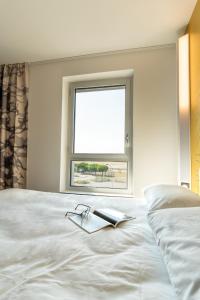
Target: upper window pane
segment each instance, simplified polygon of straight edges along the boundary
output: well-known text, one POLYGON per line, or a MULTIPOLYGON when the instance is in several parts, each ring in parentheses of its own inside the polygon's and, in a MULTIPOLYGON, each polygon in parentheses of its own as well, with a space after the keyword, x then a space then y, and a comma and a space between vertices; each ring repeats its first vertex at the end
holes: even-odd
POLYGON ((76 89, 75 110, 75 125, 74 153, 110 153, 115 154, 120 153, 124 153, 125 144, 125 86, 119 86, 117 87, 96 88, 86 89, 76 89))

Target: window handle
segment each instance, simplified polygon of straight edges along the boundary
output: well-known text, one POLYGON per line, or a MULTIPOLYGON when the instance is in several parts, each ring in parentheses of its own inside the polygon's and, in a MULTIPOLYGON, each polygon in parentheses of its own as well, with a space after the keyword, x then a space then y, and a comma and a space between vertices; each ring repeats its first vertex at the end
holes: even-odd
POLYGON ((125 137, 125 141, 127 145, 129 142, 129 137, 128 132, 125 137))

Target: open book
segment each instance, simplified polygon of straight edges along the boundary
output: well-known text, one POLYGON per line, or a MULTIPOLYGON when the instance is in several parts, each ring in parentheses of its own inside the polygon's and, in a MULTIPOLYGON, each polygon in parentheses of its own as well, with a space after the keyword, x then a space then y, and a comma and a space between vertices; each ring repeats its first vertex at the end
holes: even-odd
POLYGON ((119 223, 133 219, 135 218, 133 217, 128 216, 122 212, 112 209, 107 208, 105 209, 99 209, 89 213, 87 217, 83 218, 79 215, 73 215, 69 217, 69 219, 86 231, 89 233, 92 233, 108 226, 116 227, 119 223))

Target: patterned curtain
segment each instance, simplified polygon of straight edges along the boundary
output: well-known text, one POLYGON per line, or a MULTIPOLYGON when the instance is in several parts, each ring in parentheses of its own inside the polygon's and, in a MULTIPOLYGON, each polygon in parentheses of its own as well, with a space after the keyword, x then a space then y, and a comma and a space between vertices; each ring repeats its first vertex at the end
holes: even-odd
POLYGON ((24 64, 0 65, 0 152, 0 189, 10 188, 14 187, 21 188, 26 188, 26 176, 27 154, 27 132, 28 110, 28 77, 27 79, 28 69, 27 65, 23 63, 24 64))

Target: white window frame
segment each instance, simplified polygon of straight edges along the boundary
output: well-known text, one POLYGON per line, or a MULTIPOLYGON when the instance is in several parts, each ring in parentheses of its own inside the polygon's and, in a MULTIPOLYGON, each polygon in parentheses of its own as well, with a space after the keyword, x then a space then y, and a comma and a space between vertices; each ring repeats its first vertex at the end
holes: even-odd
POLYGON ((67 182, 66 187, 67 191, 81 192, 86 193, 120 194, 125 194, 132 195, 133 191, 132 189, 133 181, 133 148, 133 118, 132 95, 131 91, 132 89, 132 78, 118 78, 114 79, 98 80, 91 81, 87 81, 71 83, 69 89, 68 117, 68 128, 67 151, 67 174, 66 178, 67 182), (124 154, 100 154, 74 153, 75 117, 76 89, 90 89, 114 87, 116 86, 125 86, 125 150, 124 154), (117 188, 106 188, 78 186, 71 186, 72 166, 72 161, 78 161, 119 162, 127 162, 128 166, 127 177, 128 175, 127 185, 127 189, 117 188))

